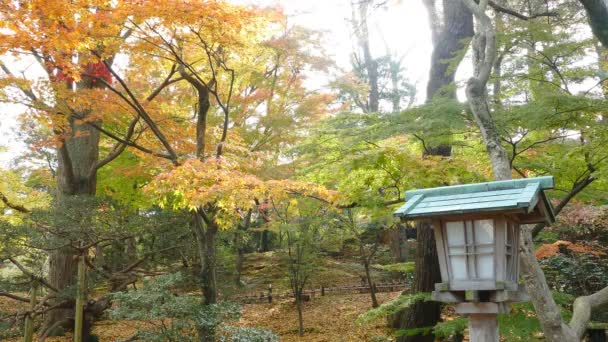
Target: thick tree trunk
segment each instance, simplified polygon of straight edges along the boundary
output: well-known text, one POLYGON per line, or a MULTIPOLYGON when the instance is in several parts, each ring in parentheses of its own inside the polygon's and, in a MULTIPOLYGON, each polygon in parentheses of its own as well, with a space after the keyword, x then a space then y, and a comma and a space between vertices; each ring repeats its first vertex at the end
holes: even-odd
POLYGON ((197 88, 198 94, 198 110, 196 132, 196 154, 200 159, 204 158, 205 154, 205 144, 207 124, 207 114, 210 108, 209 93, 208 89, 203 86, 197 88))
MULTIPOLYGON (((528 225, 522 226, 520 253, 522 275, 527 291, 531 298, 543 330, 544 336, 549 342, 566 341, 580 341, 584 334, 588 323, 594 310, 608 303, 608 287, 588 296, 577 297, 573 305, 573 316, 568 325, 561 316, 560 309, 555 303, 543 272, 535 256, 532 233, 535 227, 528 225)), ((467 96, 473 113, 481 131, 492 165, 495 179, 500 180, 511 179, 510 164, 506 153, 500 143, 495 125, 490 113, 485 89, 493 66, 496 52, 494 28, 490 18, 485 13, 487 1, 463 0, 474 14, 478 25, 473 46, 474 50, 475 75, 469 81, 467 85, 467 96)))
POLYGON ((604 47, 608 48, 608 0, 579 0, 586 10, 589 22, 590 25, 594 34, 604 47))
MULTIPOLYGON (((429 292, 434 290, 434 284, 441 282, 436 246, 432 228, 429 222, 424 221, 417 225, 417 241, 414 282, 412 292, 429 292)), ((395 315, 392 326, 397 329, 411 329, 427 327, 432 327, 439 321, 441 312, 441 304, 437 302, 417 302, 407 309, 400 312, 395 315)), ((398 342, 433 342, 435 337, 431 334, 426 335, 402 336, 397 339, 398 342)))
MULTIPOLYGON (((75 119, 70 119, 70 126, 72 131, 71 135, 58 150, 58 166, 57 179, 58 191, 57 198, 59 202, 75 195, 95 196, 96 188, 96 173, 95 166, 98 160, 99 131, 90 126, 75 119)), ((76 257, 73 249, 68 247, 53 251, 49 254, 49 283, 60 291, 66 291, 75 284, 76 257)), ((62 308, 49 311, 41 332, 61 322, 67 322, 63 325, 63 330, 73 328, 74 311, 70 308, 62 308)), ((54 331, 49 331, 49 335, 53 335, 54 331)))
POLYGON ((200 285, 203 297, 204 304, 214 304, 217 302, 216 269, 216 254, 215 239, 217 232, 217 227, 206 224, 203 220, 200 213, 197 211, 193 213, 193 228, 196 238, 198 252, 201 263, 200 276, 200 285))
POLYGON ((551 291, 546 282, 545 276, 534 254, 534 246, 531 234, 531 227, 527 226, 523 226, 521 235, 522 239, 521 253, 520 254, 522 275, 528 294, 534 299, 533 303, 541 325, 545 337, 549 342, 566 341, 575 341, 579 340, 575 336, 565 333, 570 331, 565 325, 559 308, 550 294, 551 291))
POLYGON ((468 100, 476 122, 480 129, 492 166, 495 178, 499 180, 507 179, 511 179, 511 167, 508 155, 501 143, 500 136, 489 111, 487 94, 485 86, 477 78, 473 78, 468 81, 466 91, 468 100))
POLYGON ((207 226, 204 236, 206 249, 205 248, 204 259, 202 265, 201 278, 203 294, 206 305, 217 303, 217 285, 216 270, 217 266, 216 253, 216 235, 218 231, 217 226, 207 226))
POLYGON ((270 238, 271 232, 267 230, 263 230, 261 233, 260 238, 260 249, 259 247, 260 252, 266 252, 270 251, 270 238))
MULTIPOLYGON (((436 96, 452 98, 456 99, 456 88, 454 84, 455 68, 450 69, 450 64, 448 61, 463 54, 457 54, 467 47, 468 41, 474 34, 472 14, 461 1, 447 0, 443 0, 443 10, 444 23, 442 29, 434 28, 437 32, 433 48, 429 78, 427 85, 427 102, 436 96)), ((459 61, 455 61, 454 65, 458 65, 459 61)), ((433 10, 434 6, 428 10, 433 10)))

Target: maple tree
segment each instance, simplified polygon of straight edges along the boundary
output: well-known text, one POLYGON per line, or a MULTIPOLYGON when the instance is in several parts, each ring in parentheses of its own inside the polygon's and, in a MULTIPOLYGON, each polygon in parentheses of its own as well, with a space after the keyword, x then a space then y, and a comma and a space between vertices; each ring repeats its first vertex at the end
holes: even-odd
MULTIPOLYGON (((251 78, 263 73, 264 61, 257 60, 260 42, 271 39, 272 30, 265 32, 267 23, 282 16, 277 12, 251 9, 220 2, 183 3, 178 1, 172 6, 160 6, 156 3, 120 2, 109 4, 104 2, 67 4, 43 2, 3 5, 7 32, 3 50, 18 56, 33 57, 44 74, 33 81, 21 78, 3 64, 5 86, 18 88, 21 94, 6 93, 7 100, 27 104, 33 119, 42 127, 49 127, 53 134, 41 143, 57 149, 57 183, 61 194, 95 194, 98 170, 120 156, 129 146, 144 164, 156 163, 157 158, 163 158, 178 166, 194 149, 201 160, 206 157, 205 146, 215 145, 215 154, 219 157, 223 155, 228 137, 233 96, 239 95, 241 103, 246 104, 253 97, 272 99, 275 91, 282 97, 296 96, 290 101, 281 101, 282 111, 294 120, 306 122, 315 107, 323 111, 318 100, 308 100, 297 74, 290 71, 308 64, 313 60, 295 56, 301 51, 296 47, 277 47, 282 57, 274 60, 273 82, 271 94, 259 96, 250 94, 263 86, 250 82, 251 78), (196 144, 192 144, 188 133, 188 101, 202 100, 199 104, 196 144), (209 132, 207 132, 207 114, 211 101, 221 114, 221 120, 211 112, 209 132), (198 97, 191 97, 188 88, 176 83, 185 80, 199 90, 198 97), (156 72, 142 78, 142 70, 168 70, 166 75, 156 72), (98 150, 108 150, 107 156, 100 158, 98 150), (125 57, 130 58, 127 64, 119 62, 125 57), (163 98, 162 91, 168 91, 172 94, 163 98), (176 109, 184 114, 172 116, 176 109), (163 122, 162 129, 156 122, 163 122), (247 95, 244 87, 250 87, 247 95)), ((59 290, 65 289, 73 283, 74 265, 69 260, 73 251, 61 250, 52 253, 50 282, 59 290)), ((47 323, 49 331, 66 321, 70 310, 54 310, 47 323)), ((248 148, 235 146, 235 150, 245 154, 248 148)), ((244 108, 240 111, 245 115, 256 110, 244 108)), ((262 57, 276 57, 276 53, 262 54, 262 57)), ((275 121, 270 121, 263 126, 269 128, 275 121)))

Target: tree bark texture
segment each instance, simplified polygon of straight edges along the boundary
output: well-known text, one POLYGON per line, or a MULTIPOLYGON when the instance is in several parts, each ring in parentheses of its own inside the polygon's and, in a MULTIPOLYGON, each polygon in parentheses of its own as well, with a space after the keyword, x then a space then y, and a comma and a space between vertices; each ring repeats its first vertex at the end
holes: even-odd
POLYGON ((218 229, 214 225, 209 225, 203 220, 199 211, 193 212, 193 228, 196 238, 198 253, 201 261, 200 278, 200 285, 203 296, 204 305, 211 304, 215 304, 217 301, 216 270, 215 239, 218 229))
POLYGON ((590 26, 591 26, 593 33, 602 44, 606 48, 608 48, 608 1, 604 0, 579 0, 585 9, 586 10, 590 26))
MULTIPOLYGON (((71 118, 69 121, 71 130, 70 134, 58 149, 57 196, 58 201, 66 200, 70 196, 79 195, 94 196, 96 191, 96 180, 97 172, 96 167, 99 157, 98 147, 100 138, 99 131, 81 120, 71 118)), ((74 250, 68 247, 49 252, 49 283, 60 291, 66 291, 75 284, 75 278, 76 266, 74 250)), ((58 308, 48 312, 44 326, 44 330, 62 321, 73 321, 74 309, 66 308, 58 308)), ((90 113, 84 113, 85 121, 90 113)), ((96 124, 101 124, 97 119, 96 124)))
MULTIPOLYGON (((427 82, 427 102, 436 96, 452 98, 456 99, 456 87, 454 86, 455 68, 450 69, 450 60, 459 55, 457 54, 468 46, 468 41, 473 35, 474 31, 472 15, 470 11, 461 1, 447 0, 443 0, 443 25, 439 28, 432 28, 436 31, 431 60, 431 65, 428 84, 427 82)), ((434 9, 434 5, 432 8, 427 5, 429 12, 434 9)), ((435 22, 436 26, 440 23, 435 22)))
POLYGON ((478 5, 468 0, 464 0, 474 14, 476 19, 477 31, 473 40, 473 44, 474 76, 467 81, 466 92, 468 102, 485 144, 491 163, 494 175, 497 180, 511 179, 511 167, 507 153, 501 143, 499 132, 491 115, 488 102, 487 85, 496 57, 496 42, 495 31, 491 20, 485 13, 485 6, 487 6, 487 2, 482 2, 478 5))
MULTIPOLYGON (((417 227, 417 245, 416 252, 414 281, 412 292, 431 292, 434 288, 434 284, 441 282, 437 252, 432 227, 428 221, 422 221, 417 227)), ((427 302, 416 302, 407 309, 397 313, 393 319, 393 328, 400 329, 410 329, 428 327, 432 327, 440 320, 441 308, 441 303, 429 301, 427 302)), ((424 335, 402 336, 397 339, 398 342, 433 342, 435 337, 431 334, 424 335)))
MULTIPOLYGON (((216 267, 216 260, 215 239, 217 231, 217 227, 208 225, 203 219, 200 207, 198 211, 193 212, 193 224, 192 224, 196 239, 197 247, 201 265, 199 276, 203 302, 204 306, 217 303, 216 267)), ((215 341, 215 327, 206 327, 198 327, 198 333, 199 341, 215 341)))
POLYGON ((303 313, 302 297, 301 290, 300 292, 296 298, 296 302, 298 314, 298 326, 299 336, 304 336, 304 332, 303 313))

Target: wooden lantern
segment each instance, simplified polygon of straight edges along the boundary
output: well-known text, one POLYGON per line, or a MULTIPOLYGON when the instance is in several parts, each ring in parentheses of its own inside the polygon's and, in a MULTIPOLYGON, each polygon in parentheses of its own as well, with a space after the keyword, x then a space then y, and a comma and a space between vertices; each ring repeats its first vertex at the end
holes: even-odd
POLYGON ((508 303, 521 300, 527 296, 518 286, 519 266, 518 254, 520 225, 541 222, 551 223, 555 220, 551 205, 543 191, 554 187, 553 176, 542 177, 415 190, 406 192, 406 203, 394 213, 403 220, 426 220, 432 224, 437 247, 442 283, 436 284, 433 294, 434 300, 457 304, 455 312, 471 314, 470 327, 493 325, 488 341, 498 340, 495 315, 502 312, 508 312, 508 303))

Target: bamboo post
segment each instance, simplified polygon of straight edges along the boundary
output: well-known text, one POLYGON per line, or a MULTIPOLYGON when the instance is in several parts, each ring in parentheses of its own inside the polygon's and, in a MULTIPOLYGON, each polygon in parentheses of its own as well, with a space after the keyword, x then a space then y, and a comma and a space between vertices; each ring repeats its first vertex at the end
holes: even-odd
POLYGON ((30 302, 30 313, 28 313, 25 319, 24 330, 24 335, 23 342, 32 342, 33 340, 34 325, 33 322, 33 312, 37 304, 37 300, 38 284, 36 280, 33 280, 31 285, 30 302))
POLYGON ((86 285, 85 282, 85 263, 84 254, 79 257, 77 276, 77 293, 75 309, 75 315, 74 338, 74 342, 82 342, 83 313, 85 298, 86 285))

